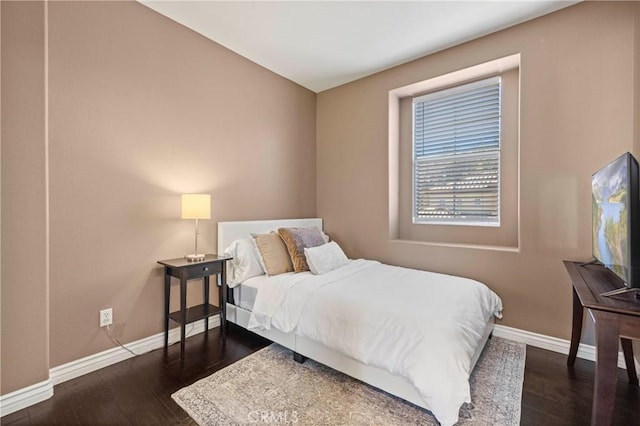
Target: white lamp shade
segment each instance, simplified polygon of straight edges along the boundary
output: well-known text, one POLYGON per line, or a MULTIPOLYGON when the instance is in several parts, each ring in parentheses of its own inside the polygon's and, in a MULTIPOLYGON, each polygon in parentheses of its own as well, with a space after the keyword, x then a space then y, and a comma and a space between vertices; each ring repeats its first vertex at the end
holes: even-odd
POLYGON ((181 219, 211 219, 211 196, 208 194, 182 194, 182 212, 181 219))

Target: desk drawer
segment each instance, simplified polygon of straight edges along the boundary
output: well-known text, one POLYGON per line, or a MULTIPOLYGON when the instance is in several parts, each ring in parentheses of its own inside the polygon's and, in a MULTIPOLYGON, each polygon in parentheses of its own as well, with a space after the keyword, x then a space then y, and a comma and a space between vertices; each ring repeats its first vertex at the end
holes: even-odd
POLYGON ((193 279, 220 273, 222 272, 222 263, 217 262, 215 263, 199 264, 195 264, 192 266, 186 267, 184 271, 187 279, 193 279))

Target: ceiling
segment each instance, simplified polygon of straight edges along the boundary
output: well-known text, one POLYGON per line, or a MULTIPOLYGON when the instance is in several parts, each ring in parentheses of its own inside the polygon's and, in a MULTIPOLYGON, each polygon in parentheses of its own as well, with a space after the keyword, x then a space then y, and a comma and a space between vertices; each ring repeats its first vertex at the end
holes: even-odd
POLYGON ((579 1, 285 1, 192 1, 138 0, 143 4, 262 66, 315 92, 320 92, 409 61, 543 15, 574 4, 579 1))

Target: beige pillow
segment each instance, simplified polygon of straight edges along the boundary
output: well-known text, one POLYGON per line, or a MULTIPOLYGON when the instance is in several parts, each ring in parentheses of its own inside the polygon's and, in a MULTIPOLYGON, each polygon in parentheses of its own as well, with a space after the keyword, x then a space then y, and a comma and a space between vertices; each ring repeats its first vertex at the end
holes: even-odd
POLYGON ((262 259, 266 274, 269 276, 276 275, 288 272, 292 272, 293 268, 290 257, 285 244, 279 234, 275 232, 272 232, 268 234, 252 234, 259 253, 262 259))
POLYGON ((302 272, 310 270, 305 257, 304 249, 315 247, 325 244, 325 239, 322 231, 314 227, 305 228, 303 227, 294 227, 290 228, 279 228, 278 232, 284 241, 291 259, 293 266, 294 272, 302 272))

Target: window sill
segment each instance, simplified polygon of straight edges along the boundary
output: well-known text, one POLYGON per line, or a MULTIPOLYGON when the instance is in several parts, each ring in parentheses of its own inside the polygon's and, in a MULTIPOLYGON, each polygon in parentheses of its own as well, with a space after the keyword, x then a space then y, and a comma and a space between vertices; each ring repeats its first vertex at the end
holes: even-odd
POLYGON ((499 246, 493 245, 471 244, 446 243, 440 242, 432 242, 412 240, 402 239, 390 239, 390 243, 395 244, 409 244, 429 246, 440 247, 458 248, 480 250, 498 251, 503 252, 516 253, 520 253, 520 246, 499 246))

